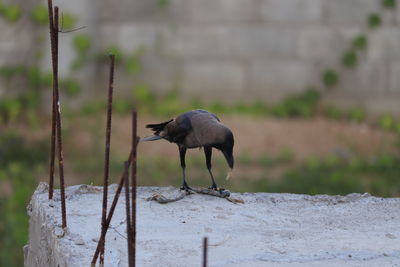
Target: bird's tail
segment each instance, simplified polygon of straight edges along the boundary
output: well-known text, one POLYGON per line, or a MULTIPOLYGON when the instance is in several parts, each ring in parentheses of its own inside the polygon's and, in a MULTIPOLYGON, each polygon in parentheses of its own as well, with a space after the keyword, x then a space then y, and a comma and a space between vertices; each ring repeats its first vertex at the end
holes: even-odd
POLYGON ((157 135, 154 135, 152 136, 145 137, 140 139, 139 142, 148 141, 153 141, 158 140, 163 138, 157 135))
POLYGON ((154 134, 157 135, 163 130, 166 125, 172 121, 173 121, 172 118, 171 120, 156 124, 150 124, 146 125, 146 128, 149 128, 154 131, 154 134))

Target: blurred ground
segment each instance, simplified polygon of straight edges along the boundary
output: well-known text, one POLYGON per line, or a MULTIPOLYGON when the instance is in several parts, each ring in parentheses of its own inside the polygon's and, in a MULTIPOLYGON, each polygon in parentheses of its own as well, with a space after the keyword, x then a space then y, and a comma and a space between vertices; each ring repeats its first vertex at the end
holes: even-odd
MULTIPOLYGON (((346 160, 356 157, 370 157, 383 153, 395 153, 397 149, 396 145, 397 135, 365 123, 356 123, 349 121, 336 121, 321 117, 317 117, 310 119, 280 119, 269 117, 255 118, 250 116, 230 116, 220 116, 221 121, 233 130, 235 137, 235 145, 234 152, 236 159, 235 176, 246 175, 250 180, 253 176, 257 176, 264 170, 258 166, 247 166, 241 163, 247 159, 278 156, 287 158, 291 165, 303 162, 311 157, 323 159, 330 155, 346 160)), ((89 178, 77 173, 73 166, 76 161, 86 161, 82 156, 91 158, 98 163, 98 173, 102 173, 102 163, 104 159, 104 118, 98 115, 88 116, 83 115, 69 119, 63 125, 66 137, 64 141, 65 157, 65 165, 68 176, 68 184, 74 184, 82 182, 89 178)), ((112 137, 111 146, 112 160, 121 162, 127 157, 130 148, 131 126, 130 116, 115 115, 112 122, 112 137)), ((177 146, 164 140, 142 143, 138 147, 139 160, 148 161, 161 158, 175 165, 178 171, 180 166, 177 146)), ((144 115, 139 117, 138 126, 138 135, 142 137, 151 135, 151 131, 145 128, 146 124, 168 120, 171 117, 164 117, 144 115)), ((36 130, 30 130, 21 124, 18 131, 29 140, 41 139, 48 136, 51 126, 46 122, 46 126, 36 130)), ((188 151, 188 160, 194 157, 198 160, 196 169, 205 169, 204 152, 194 149, 188 151)), ((219 163, 224 161, 219 151, 214 150, 213 159, 219 163)), ((272 176, 276 178, 288 165, 283 168, 277 168, 272 176)), ((163 185, 168 185, 169 177, 164 177, 163 185)), ((204 171, 204 178, 208 180, 208 173, 204 171)), ((180 177, 180 170, 175 176, 180 177)))

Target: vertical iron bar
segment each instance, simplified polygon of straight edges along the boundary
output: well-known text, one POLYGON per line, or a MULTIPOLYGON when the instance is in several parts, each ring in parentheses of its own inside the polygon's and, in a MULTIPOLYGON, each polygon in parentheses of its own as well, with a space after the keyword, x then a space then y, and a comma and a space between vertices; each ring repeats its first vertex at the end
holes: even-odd
POLYGON ((54 44, 55 42, 54 48, 55 56, 54 61, 56 73, 54 79, 55 88, 56 116, 56 121, 57 127, 56 131, 57 135, 58 151, 59 168, 60 182, 61 201, 62 223, 62 228, 67 228, 66 210, 65 195, 64 172, 63 153, 61 128, 61 110, 59 97, 58 78, 58 42, 59 20, 59 10, 57 5, 54 10, 54 27, 53 31, 54 37, 54 44))
MULTIPOLYGON (((108 193, 109 175, 109 165, 110 143, 111 132, 112 110, 113 91, 114 73, 114 68, 115 56, 110 53, 110 61, 111 59, 110 66, 109 81, 108 96, 107 113, 106 130, 105 153, 104 174, 103 195, 102 218, 102 232, 104 232, 106 228, 107 206, 108 193)), ((102 241, 100 255, 100 264, 104 264, 105 239, 102 241)))
MULTIPOLYGON (((105 233, 102 230, 100 238, 97 245, 96 250, 92 259, 91 266, 94 267, 97 261, 100 251, 102 240, 104 240, 109 226, 116 207, 120 194, 124 184, 124 176, 122 175, 117 189, 109 212, 107 216, 105 233)), ((131 163, 132 161, 132 152, 131 152, 128 159, 128 167, 131 163)))
POLYGON ((125 162, 124 165, 124 170, 125 190, 125 201, 126 211, 127 237, 128 253, 128 257, 129 267, 132 267, 132 239, 131 218, 130 200, 129 191, 130 190, 129 185, 129 166, 127 162, 125 162))
POLYGON ((52 118, 51 141, 50 155, 49 178, 49 199, 53 199, 54 183, 54 170, 55 156, 56 122, 56 110, 55 93, 56 81, 55 77, 57 72, 55 66, 55 59, 56 55, 54 35, 54 22, 53 11, 52 0, 48 0, 49 27, 51 47, 52 66, 53 70, 53 79, 52 102, 52 118))
POLYGON ((136 266, 136 211, 137 213, 136 204, 136 200, 137 178, 137 163, 136 165, 137 159, 137 112, 133 110, 132 115, 132 168, 132 172, 131 176, 132 182, 132 219, 131 232, 132 251, 133 265, 131 266, 136 266))
POLYGON ((207 267, 207 254, 208 242, 208 238, 206 237, 204 237, 203 242, 203 267, 207 267))

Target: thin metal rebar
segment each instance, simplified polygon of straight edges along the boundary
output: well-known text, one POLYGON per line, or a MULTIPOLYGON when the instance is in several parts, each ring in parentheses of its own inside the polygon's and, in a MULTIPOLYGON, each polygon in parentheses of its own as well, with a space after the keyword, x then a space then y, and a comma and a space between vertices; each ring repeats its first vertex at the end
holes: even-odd
POLYGON ((56 117, 56 121, 57 129, 56 131, 57 135, 58 153, 59 167, 60 183, 61 203, 62 223, 62 227, 64 230, 67 226, 66 209, 65 193, 64 172, 63 152, 61 128, 62 128, 61 123, 61 111, 59 94, 58 81, 58 34, 59 10, 57 6, 55 6, 54 13, 54 37, 55 43, 54 48, 55 54, 54 61, 56 73, 55 78, 54 76, 55 82, 55 87, 56 117))
POLYGON ((48 6, 49 26, 51 49, 52 64, 53 72, 53 78, 52 101, 52 114, 51 145, 50 150, 49 183, 49 199, 53 199, 54 183, 54 171, 55 157, 56 125, 56 107, 55 94, 55 90, 57 79, 54 78, 57 74, 57 71, 55 67, 55 59, 56 55, 54 35, 54 22, 53 11, 52 0, 48 0, 48 6))
POLYGON ((132 251, 133 249, 132 244, 131 213, 130 205, 129 186, 129 166, 127 162, 125 162, 124 165, 124 170, 125 190, 125 200, 126 214, 127 234, 128 255, 128 257, 129 267, 133 267, 132 258, 132 251))
POLYGON ((208 242, 208 238, 206 237, 204 237, 203 242, 203 267, 207 267, 207 256, 208 242))
POLYGON ((136 211, 137 213, 136 207, 136 203, 137 175, 137 163, 136 165, 137 159, 137 112, 133 110, 132 115, 132 149, 132 169, 131 173, 132 187, 132 213, 131 218, 132 216, 131 223, 132 223, 131 228, 131 234, 132 252, 131 250, 132 256, 133 266, 135 266, 136 262, 136 211))
MULTIPOLYGON (((114 74, 114 70, 115 56, 110 53, 110 69, 109 76, 108 99, 107 109, 106 128, 105 154, 104 172, 103 191, 102 221, 101 226, 102 232, 104 232, 106 228, 107 206, 108 195, 109 173, 109 163, 110 145, 111 133, 112 111, 113 90, 114 74)), ((105 239, 102 241, 100 255, 100 264, 104 264, 105 239)))
MULTIPOLYGON (((124 175, 122 175, 119 182, 113 201, 108 214, 107 216, 105 233, 102 230, 100 238, 97 245, 91 264, 92 267, 94 267, 97 261, 100 251, 102 240, 104 240, 111 221, 113 215, 120 195, 122 189, 124 184, 124 175)), ((130 166, 133 157, 131 152, 127 161, 128 162, 128 166, 130 166)))

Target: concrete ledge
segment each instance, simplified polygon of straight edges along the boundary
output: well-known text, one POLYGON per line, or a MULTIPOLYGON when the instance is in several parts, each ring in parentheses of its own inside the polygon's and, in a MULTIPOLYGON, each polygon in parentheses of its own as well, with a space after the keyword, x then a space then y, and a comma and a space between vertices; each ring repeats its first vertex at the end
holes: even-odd
MULTIPOLYGON (((209 237, 209 266, 395 266, 400 263, 400 198, 381 198, 373 197, 368 194, 351 194, 346 196, 308 195, 258 193, 232 194, 243 199, 246 204, 234 204, 226 200, 210 196, 196 194, 188 196, 177 202, 162 205, 144 200, 160 191, 171 194, 177 191, 173 188, 139 187, 138 192, 137 266, 201 266, 202 237, 209 237)), ((61 227, 59 192, 55 191, 55 201, 48 201, 46 184, 42 183, 35 192, 28 207, 30 218, 30 242, 25 248, 25 266, 89 266, 100 232, 100 223, 102 194, 100 187, 82 186, 78 185, 67 188, 67 199, 68 229, 63 237, 61 227)), ((106 240, 106 266, 127 266, 127 254, 124 197, 123 192, 106 240)), ((110 185, 110 204, 114 194, 116 186, 110 185)))

